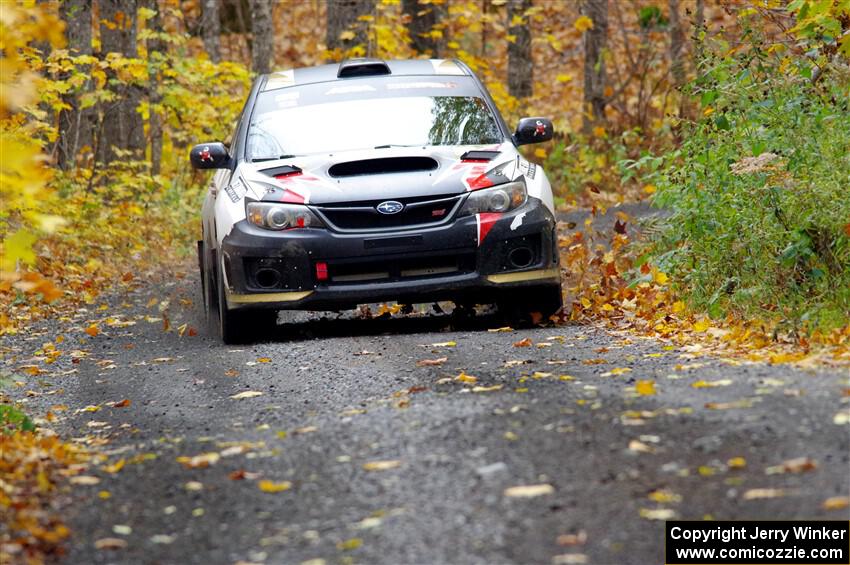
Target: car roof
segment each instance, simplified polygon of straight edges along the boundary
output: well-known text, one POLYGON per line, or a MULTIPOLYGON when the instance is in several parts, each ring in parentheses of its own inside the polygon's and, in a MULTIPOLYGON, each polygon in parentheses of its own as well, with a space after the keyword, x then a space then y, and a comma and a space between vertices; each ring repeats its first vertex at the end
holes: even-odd
POLYGON ((344 81, 356 79, 378 81, 388 77, 433 76, 472 76, 468 68, 464 64, 452 59, 428 59, 394 60, 364 59, 349 59, 338 63, 273 72, 261 77, 264 82, 259 90, 266 91, 318 83, 344 81))

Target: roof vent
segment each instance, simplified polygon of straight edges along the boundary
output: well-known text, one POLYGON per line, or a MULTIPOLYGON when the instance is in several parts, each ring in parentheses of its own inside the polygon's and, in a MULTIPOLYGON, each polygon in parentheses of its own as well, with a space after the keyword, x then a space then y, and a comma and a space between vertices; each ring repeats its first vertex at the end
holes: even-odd
POLYGON ((337 76, 339 78, 346 78, 366 76, 387 75, 391 74, 390 69, 386 62, 380 59, 372 58, 356 58, 342 61, 339 66, 337 76))

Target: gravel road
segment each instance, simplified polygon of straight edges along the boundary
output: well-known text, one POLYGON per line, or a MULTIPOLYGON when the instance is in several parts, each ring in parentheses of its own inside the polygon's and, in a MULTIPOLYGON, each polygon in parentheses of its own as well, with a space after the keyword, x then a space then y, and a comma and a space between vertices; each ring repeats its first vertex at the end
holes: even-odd
POLYGON ((492 333, 499 320, 486 314, 466 322, 435 314, 389 319, 291 317, 264 342, 241 347, 223 346, 203 331, 191 336, 188 327, 203 329, 195 275, 176 280, 143 282, 110 298, 105 311, 90 310, 27 335, 4 339, 7 366, 21 365, 44 342, 64 333, 64 353, 52 368, 54 375, 34 378, 16 392, 36 415, 59 403, 67 407, 52 426, 67 437, 107 439, 101 447, 116 473, 93 469, 101 484, 73 487, 64 517, 74 532, 65 563, 295 563, 321 559, 328 563, 663 563, 663 518, 704 519, 848 519, 848 509, 823 510, 824 499, 850 493, 850 439, 847 426, 834 423, 836 414, 847 408, 847 370, 806 371, 707 357, 660 342, 574 325, 492 333), (817 466, 805 472, 767 472, 769 468, 805 456, 817 466), (90 321, 108 316, 134 323, 128 326, 100 324, 102 333, 93 338, 81 331, 90 321), (122 538, 125 549, 95 549, 101 538, 122 538), (637 395, 637 379, 655 381, 655 395, 637 395), (164 333, 160 305, 167 299, 171 330, 164 333), (442 365, 417 366, 417 361, 443 358, 442 365), (72 363, 73 349, 89 353, 72 363), (182 464, 177 458, 211 454, 182 464), (698 380, 718 386, 694 388, 698 380), (129 406, 109 407, 126 398, 129 406))

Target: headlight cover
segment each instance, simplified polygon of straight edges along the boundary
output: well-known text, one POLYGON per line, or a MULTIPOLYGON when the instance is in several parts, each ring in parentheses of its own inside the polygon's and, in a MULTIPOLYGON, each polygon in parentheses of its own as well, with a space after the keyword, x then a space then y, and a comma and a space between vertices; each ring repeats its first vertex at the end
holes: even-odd
POLYGON ((304 205, 269 202, 255 202, 246 203, 246 215, 248 222, 262 228, 276 231, 312 227, 324 227, 321 221, 304 205))
POLYGON ((504 213, 522 206, 527 200, 527 190, 524 182, 518 181, 504 184, 491 188, 483 189, 471 192, 468 197, 461 212, 462 215, 471 215, 490 212, 504 213))

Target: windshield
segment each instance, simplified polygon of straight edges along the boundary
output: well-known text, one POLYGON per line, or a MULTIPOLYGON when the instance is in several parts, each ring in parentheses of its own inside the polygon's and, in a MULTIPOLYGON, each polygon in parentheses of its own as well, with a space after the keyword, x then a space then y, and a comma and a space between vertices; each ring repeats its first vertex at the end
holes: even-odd
POLYGON ((503 137, 494 118, 481 98, 458 96, 413 96, 350 100, 262 111, 265 104, 258 104, 249 127, 247 141, 247 156, 249 160, 273 159, 283 156, 333 152, 387 146, 472 145, 502 143, 503 137))

